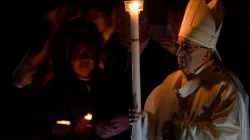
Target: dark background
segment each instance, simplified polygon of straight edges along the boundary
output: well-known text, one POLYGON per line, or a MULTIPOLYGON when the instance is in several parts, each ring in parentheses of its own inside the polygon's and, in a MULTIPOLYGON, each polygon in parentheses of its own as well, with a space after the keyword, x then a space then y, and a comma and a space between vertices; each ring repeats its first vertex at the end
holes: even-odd
MULTIPOLYGON (((1 68, 3 77, 7 77, 0 80, 4 82, 11 78, 11 74, 14 69, 28 49, 28 48, 33 47, 38 49, 41 48, 49 32, 49 24, 44 19, 44 14, 53 8, 57 4, 62 0, 42 0, 30 1, 24 0, 20 1, 14 0, 16 1, 9 1, 1 2, 2 9, 1 26, 1 32, 2 36, 1 47, 2 48, 1 55, 2 64, 1 68)), ((218 49, 227 68, 235 73, 239 76, 245 87, 250 93, 249 89, 250 85, 248 80, 250 77, 250 42, 249 44, 250 38, 250 0, 226 0, 225 3, 226 12, 223 26, 218 44, 218 49)), ((184 8, 189 0, 145 0, 144 10, 149 19, 151 25, 164 23, 165 16, 169 8, 171 9, 176 8, 184 8)), ((110 0, 105 0, 107 6, 110 0)))

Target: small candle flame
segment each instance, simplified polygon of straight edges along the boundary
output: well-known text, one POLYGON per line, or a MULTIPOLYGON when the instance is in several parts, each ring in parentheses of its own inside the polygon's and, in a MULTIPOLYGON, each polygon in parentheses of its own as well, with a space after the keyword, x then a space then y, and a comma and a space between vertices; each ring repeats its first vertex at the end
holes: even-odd
POLYGON ((70 121, 66 120, 59 120, 55 122, 57 123, 56 124, 66 125, 70 125, 72 123, 70 121))
POLYGON ((87 120, 92 120, 92 114, 88 113, 88 114, 84 116, 84 119, 87 120))
POLYGON ((139 7, 139 2, 138 1, 134 1, 133 3, 129 5, 130 10, 134 10, 138 11, 139 7))

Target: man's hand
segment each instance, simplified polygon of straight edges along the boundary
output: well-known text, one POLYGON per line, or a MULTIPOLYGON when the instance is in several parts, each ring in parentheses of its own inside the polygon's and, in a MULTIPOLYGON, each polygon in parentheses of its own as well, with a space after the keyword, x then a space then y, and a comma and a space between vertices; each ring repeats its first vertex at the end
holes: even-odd
POLYGON ((112 120, 110 122, 113 126, 115 128, 115 132, 118 134, 126 130, 130 127, 129 119, 129 115, 127 114, 122 114, 124 115, 120 115, 116 117, 112 120))
POLYGON ((129 120, 131 125, 135 124, 136 122, 142 118, 144 118, 146 114, 146 111, 137 112, 134 110, 129 110, 129 120))
POLYGON ((19 88, 21 88, 28 85, 32 84, 33 76, 36 72, 34 71, 32 71, 32 65, 29 63, 22 65, 20 69, 19 69, 17 73, 14 74, 13 84, 19 88))
POLYGON ((129 120, 129 118, 127 114, 122 114, 124 115, 120 115, 109 121, 100 121, 96 124, 95 129, 96 132, 99 137, 104 138, 109 138, 121 133, 122 132, 126 130, 130 127, 129 120))
POLYGON ((32 84, 33 78, 33 74, 34 76, 35 72, 30 72, 26 74, 21 77, 20 76, 20 81, 19 81, 15 83, 14 83, 17 87, 21 88, 25 86, 27 86, 31 84, 32 84))

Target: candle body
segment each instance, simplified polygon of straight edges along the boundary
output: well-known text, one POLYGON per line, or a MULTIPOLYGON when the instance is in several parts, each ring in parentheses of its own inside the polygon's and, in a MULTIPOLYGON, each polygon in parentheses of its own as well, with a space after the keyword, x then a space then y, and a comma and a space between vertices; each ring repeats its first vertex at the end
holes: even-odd
MULTIPOLYGON (((132 56, 131 54, 132 60, 132 82, 133 92, 133 96, 134 110, 135 108, 137 112, 139 112, 141 111, 141 94, 140 75, 140 61, 139 42, 139 14, 138 10, 134 10, 130 11, 131 25, 131 50, 132 56)), ((142 140, 142 123, 140 119, 133 127, 132 139, 137 140, 142 140)))

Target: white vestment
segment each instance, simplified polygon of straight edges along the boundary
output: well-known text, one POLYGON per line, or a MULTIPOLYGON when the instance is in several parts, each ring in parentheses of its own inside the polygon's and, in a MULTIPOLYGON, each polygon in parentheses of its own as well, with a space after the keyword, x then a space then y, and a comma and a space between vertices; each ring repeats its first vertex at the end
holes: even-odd
POLYGON ((179 70, 168 76, 164 82, 153 90, 146 102, 144 110, 148 112, 143 121, 143 140, 162 140, 162 128, 164 127, 164 123, 168 121, 172 121, 174 125, 174 130, 175 134, 173 134, 176 140, 247 140, 249 137, 248 112, 245 101, 248 97, 238 83, 240 81, 235 81, 237 77, 232 77, 230 73, 219 67, 214 65, 213 61, 211 60, 201 67, 195 74, 196 76, 190 80, 187 80, 185 75, 179 70))

